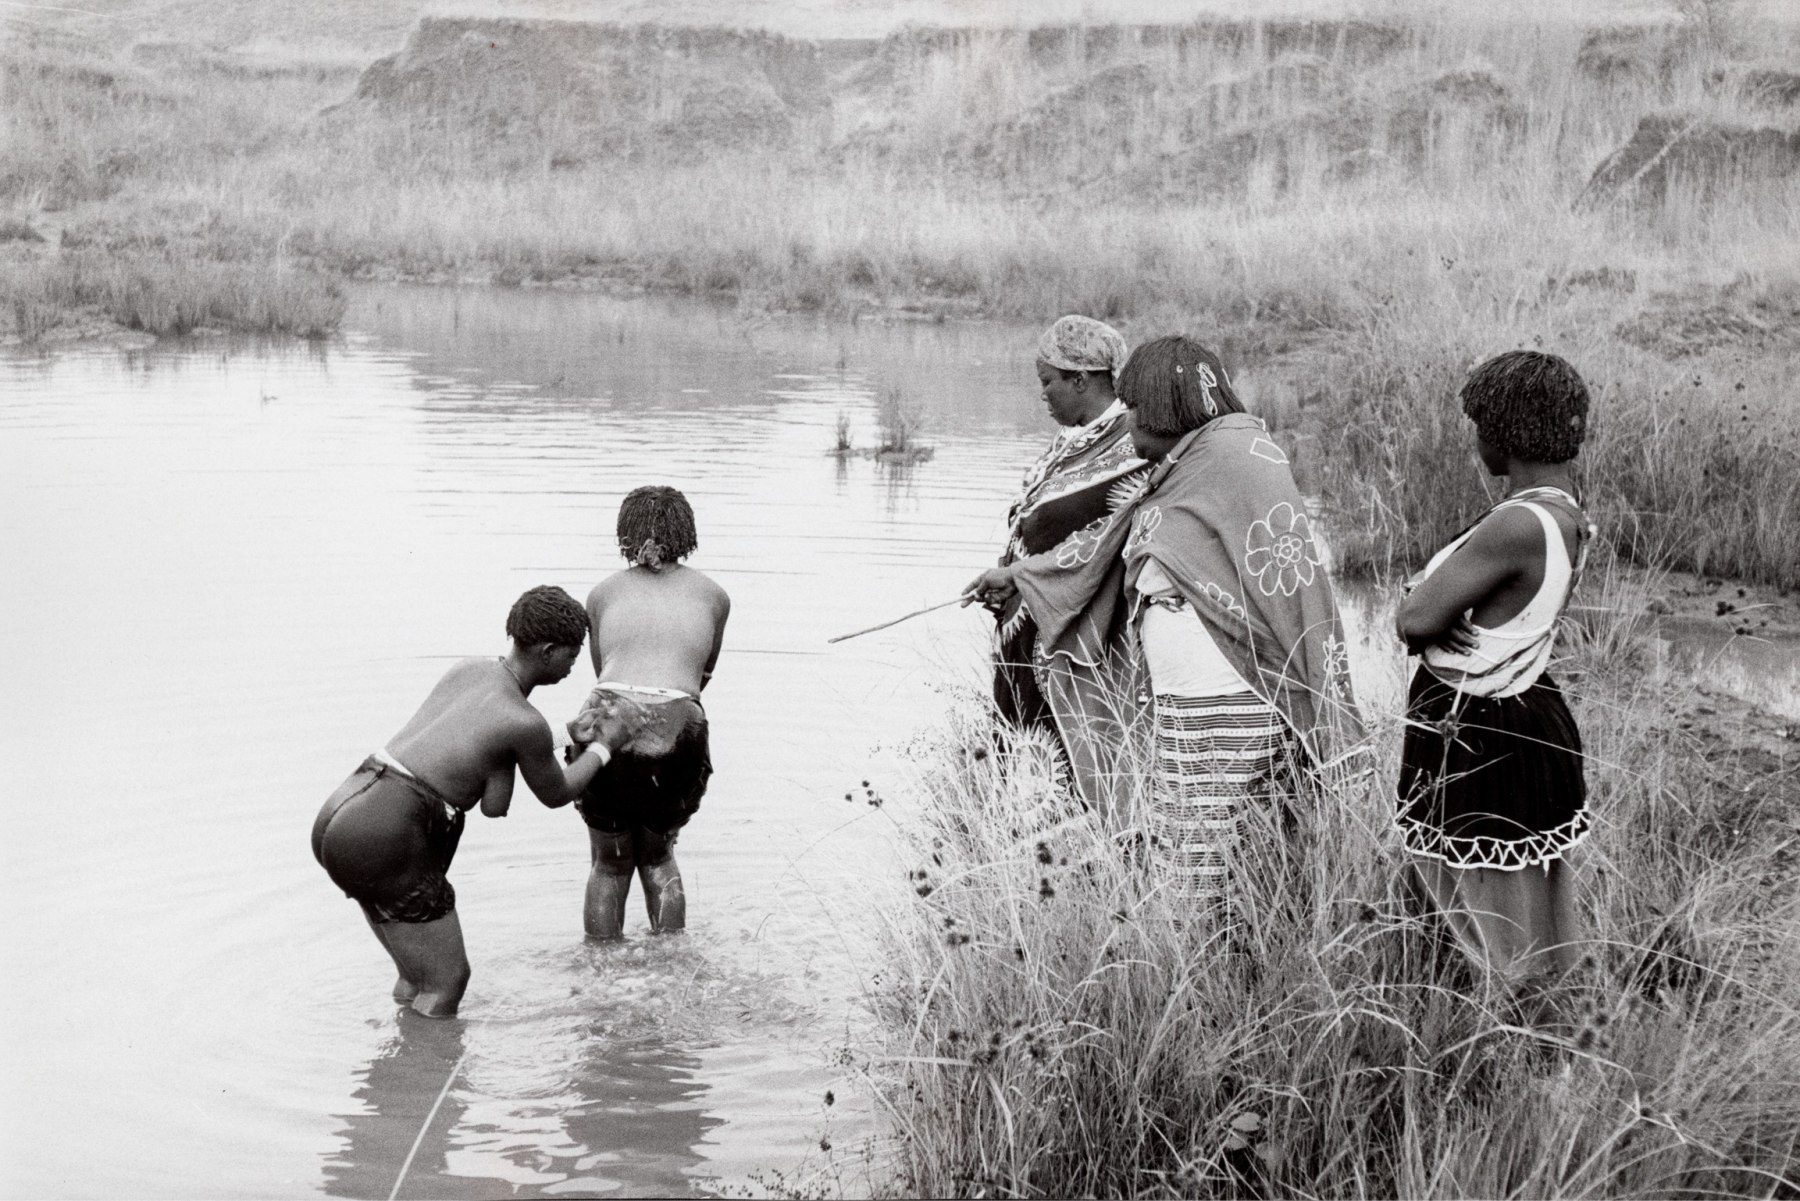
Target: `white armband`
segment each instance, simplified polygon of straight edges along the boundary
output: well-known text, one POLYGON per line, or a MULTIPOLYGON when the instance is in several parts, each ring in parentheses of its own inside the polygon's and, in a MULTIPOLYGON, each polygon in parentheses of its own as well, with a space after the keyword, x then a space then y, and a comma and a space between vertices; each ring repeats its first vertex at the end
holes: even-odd
POLYGON ((583 749, 583 754, 593 754, 599 759, 602 767, 606 766, 610 761, 612 754, 611 749, 601 742, 597 740, 586 745, 583 749))

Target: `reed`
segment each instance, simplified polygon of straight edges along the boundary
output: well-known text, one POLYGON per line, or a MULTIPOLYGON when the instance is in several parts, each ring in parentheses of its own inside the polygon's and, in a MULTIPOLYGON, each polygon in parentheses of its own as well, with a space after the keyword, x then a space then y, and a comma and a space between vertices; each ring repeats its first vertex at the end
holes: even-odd
POLYGON ((335 331, 347 304, 340 285, 328 278, 276 264, 207 263, 153 254, 124 257, 93 252, 71 252, 53 265, 40 264, 0 276, 0 319, 10 311, 14 335, 28 342, 51 334, 70 313, 95 312, 125 328, 159 335, 183 335, 205 327, 247 333, 323 338, 335 331))
POLYGON ((901 387, 890 385, 882 390, 878 400, 877 415, 878 441, 873 453, 878 458, 891 461, 917 461, 930 458, 934 449, 919 440, 925 424, 925 411, 922 401, 907 394, 901 387))
MULTIPOLYGON (((1229 920, 1174 912, 1128 838, 1070 804, 1035 754, 1009 772, 989 754, 991 717, 969 697, 919 753, 920 792, 907 900, 894 909, 880 995, 894 1044, 868 1066, 897 1129, 885 1149, 897 1196, 1776 1196, 1800 1186, 1800 951, 1778 799, 1645 718, 1671 684, 1616 648, 1638 642, 1629 628, 1580 632, 1564 670, 1583 727, 1600 827, 1577 856, 1592 936, 1588 965, 1532 1019, 1513 998, 1480 979, 1415 916, 1401 879, 1402 853, 1387 824, 1391 779, 1299 806, 1288 829, 1274 813, 1254 813, 1232 878, 1229 920)), ((1384 721, 1375 736, 1384 764, 1396 761, 1397 721, 1384 721)))

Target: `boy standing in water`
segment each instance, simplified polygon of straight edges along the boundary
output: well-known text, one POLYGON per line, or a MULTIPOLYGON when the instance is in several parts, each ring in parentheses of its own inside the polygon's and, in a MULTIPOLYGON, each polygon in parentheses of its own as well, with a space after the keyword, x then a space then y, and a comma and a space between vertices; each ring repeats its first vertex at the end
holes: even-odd
POLYGON ((446 673, 403 729, 366 760, 326 801, 312 827, 312 850, 335 884, 360 904, 368 923, 399 971, 392 996, 427 1017, 454 1017, 470 975, 454 890, 445 876, 464 828, 465 813, 478 804, 486 817, 505 817, 513 795, 515 767, 545 806, 558 807, 574 801, 629 733, 630 713, 596 714, 585 750, 565 769, 556 765, 551 727, 526 698, 536 685, 556 683, 568 676, 588 628, 582 607, 559 587, 532 588, 513 604, 505 628, 513 643, 507 656, 463 660, 446 673))
POLYGON ((693 512, 682 493, 664 485, 634 489, 621 503, 617 524, 618 545, 629 566, 597 584, 587 599, 590 652, 598 683, 570 730, 579 751, 598 723, 628 713, 636 732, 595 776, 576 805, 590 829, 592 867, 585 894, 584 925, 589 937, 614 940, 621 936, 632 874, 640 877, 652 930, 661 934, 685 927, 685 893, 672 851, 678 833, 697 809, 711 774, 707 719, 698 698, 717 662, 730 609, 728 594, 704 574, 680 562, 698 547, 693 512))

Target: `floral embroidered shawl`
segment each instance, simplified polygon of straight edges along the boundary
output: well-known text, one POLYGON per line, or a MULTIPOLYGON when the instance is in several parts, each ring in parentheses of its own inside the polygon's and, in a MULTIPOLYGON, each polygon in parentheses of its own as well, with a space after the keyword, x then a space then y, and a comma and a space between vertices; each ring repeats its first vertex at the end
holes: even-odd
POLYGON ((1038 626, 1040 655, 1076 676, 1115 668, 1132 614, 1125 603, 1130 586, 1148 560, 1155 559, 1202 619, 1222 651, 1256 693, 1277 709, 1298 737, 1313 769, 1340 779, 1353 758, 1359 768, 1364 733, 1350 687, 1342 627, 1320 550, 1285 456, 1260 419, 1246 414, 1225 414, 1188 435, 1153 469, 1136 502, 1017 567, 1015 577, 1025 606, 1038 626))

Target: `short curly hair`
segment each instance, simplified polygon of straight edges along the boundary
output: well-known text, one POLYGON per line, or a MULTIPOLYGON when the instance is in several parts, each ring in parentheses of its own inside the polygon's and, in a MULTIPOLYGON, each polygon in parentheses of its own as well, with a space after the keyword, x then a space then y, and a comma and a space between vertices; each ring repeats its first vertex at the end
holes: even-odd
POLYGON ((1522 462, 1561 463, 1575 458, 1586 436, 1590 393, 1574 366, 1555 354, 1517 349, 1490 358, 1472 369, 1460 392, 1463 411, 1473 421, 1483 441, 1522 462))
POLYGON ((1119 375, 1117 391, 1124 404, 1133 410, 1137 427, 1160 436, 1178 436, 1199 428, 1218 415, 1246 412, 1219 357, 1196 341, 1180 336, 1166 336, 1141 345, 1131 353, 1119 375))
POLYGON ((636 488, 625 497, 619 509, 616 531, 621 554, 633 564, 657 568, 668 562, 678 562, 698 548, 693 511, 684 495, 673 487, 652 485, 636 488))
POLYGON ((547 643, 557 646, 581 646, 589 633, 586 610, 568 593, 558 586, 546 585, 533 588, 521 595, 511 608, 506 621, 506 633, 520 646, 533 646, 547 643))

